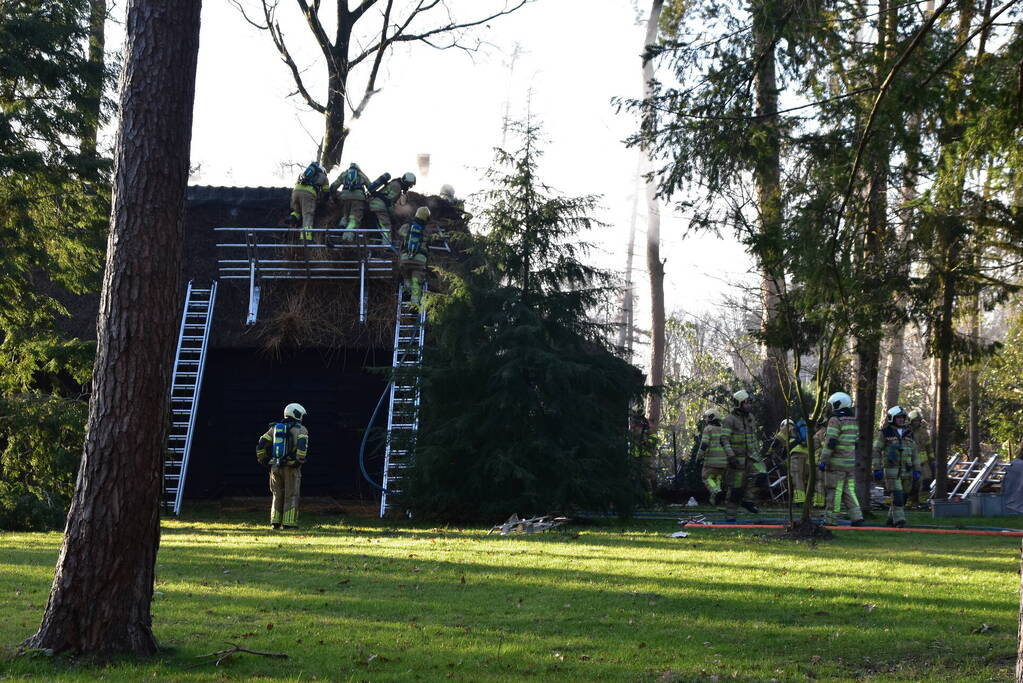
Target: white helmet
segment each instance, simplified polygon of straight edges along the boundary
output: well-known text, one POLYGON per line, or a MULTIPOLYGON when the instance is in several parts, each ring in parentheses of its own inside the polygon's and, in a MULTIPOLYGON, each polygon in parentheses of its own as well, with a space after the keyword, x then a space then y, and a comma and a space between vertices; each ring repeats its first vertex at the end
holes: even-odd
POLYGON ((706 420, 720 420, 720 414, 719 409, 715 407, 711 407, 704 411, 703 416, 706 420))
POLYGON ((421 206, 416 210, 415 214, 415 218, 424 221, 429 220, 431 213, 429 208, 425 206, 421 206))
POLYGON ((852 404, 852 399, 846 392, 835 392, 828 399, 828 403, 833 410, 835 411, 846 408, 850 408, 852 404))
POLYGON ((411 172, 406 172, 401 178, 404 183, 405 184, 410 187, 416 185, 416 176, 411 172))
POLYGON ((439 192, 439 196, 446 200, 450 202, 454 200, 455 196, 455 190, 451 184, 445 184, 441 186, 439 192))
POLYGON ((306 415, 306 411, 303 406, 297 403, 289 403, 284 409, 284 418, 292 418, 298 421, 302 421, 306 415))
POLYGON ((782 420, 779 426, 779 430, 783 430, 791 427, 795 425, 791 419, 786 418, 782 420))
POLYGON ((888 424, 893 424, 895 419, 900 416, 906 417, 907 416, 906 412, 899 406, 897 405, 892 407, 887 411, 886 418, 888 424))
POLYGON ((750 394, 745 390, 739 390, 733 394, 732 398, 735 406, 740 406, 744 402, 750 399, 750 394))
POLYGON ((908 413, 908 417, 909 421, 913 421, 922 418, 922 414, 920 410, 914 409, 908 413))

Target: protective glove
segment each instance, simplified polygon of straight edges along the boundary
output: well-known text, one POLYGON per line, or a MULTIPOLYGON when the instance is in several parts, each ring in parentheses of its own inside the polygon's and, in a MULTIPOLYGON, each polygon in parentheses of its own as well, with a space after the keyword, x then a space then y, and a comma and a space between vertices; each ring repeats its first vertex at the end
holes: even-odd
POLYGON ((818 464, 818 469, 823 473, 826 469, 826 463, 822 461, 818 464))
POLYGON ((919 481, 921 478, 921 473, 918 471, 913 471, 912 476, 914 481, 919 481))
POLYGON ((884 475, 884 471, 881 469, 876 469, 878 470, 874 470, 873 474, 876 481, 880 481, 883 479, 884 475))

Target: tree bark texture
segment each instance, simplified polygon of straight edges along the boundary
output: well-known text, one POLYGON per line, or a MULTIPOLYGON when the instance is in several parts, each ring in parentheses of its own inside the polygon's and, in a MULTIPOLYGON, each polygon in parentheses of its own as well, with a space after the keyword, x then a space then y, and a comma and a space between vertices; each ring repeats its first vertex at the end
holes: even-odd
POLYGON ((942 500, 946 499, 948 490, 947 465, 953 422, 951 412, 951 403, 949 394, 951 382, 951 363, 950 359, 953 336, 953 320, 956 291, 955 275, 950 265, 958 259, 950 254, 956 253, 954 247, 949 247, 949 257, 943 265, 944 271, 942 276, 940 317, 937 323, 937 338, 936 411, 934 442, 935 474, 935 499, 942 500))
POLYGON ((897 404, 899 400, 905 356, 905 325, 900 322, 891 327, 888 346, 888 360, 885 372, 883 385, 881 410, 885 411, 889 407, 897 404))
POLYGON ((872 485, 871 450, 874 435, 878 428, 878 418, 876 409, 880 353, 880 341, 878 337, 872 336, 856 340, 857 371, 855 378, 855 393, 854 397, 859 433, 856 463, 856 477, 857 497, 862 501, 870 501, 870 489, 872 485))
MULTIPOLYGON (((648 384, 652 389, 647 406, 647 417, 653 430, 660 424, 665 348, 664 266, 660 256, 660 211, 655 180, 651 178, 646 184, 648 218, 647 241, 647 263, 651 294, 651 351, 648 384)), ((644 49, 656 42, 663 0, 652 0, 652 4, 645 37, 644 49)), ((645 100, 652 97, 653 63, 648 59, 643 65, 644 93, 645 100)))
POLYGON ((116 142, 112 217, 97 329, 98 343, 84 452, 48 603, 38 632, 26 642, 31 647, 102 654, 125 653, 148 656, 157 650, 150 612, 159 535, 159 509, 168 407, 168 390, 178 314, 184 204, 187 181, 201 0, 132 0, 127 10, 125 60, 120 87, 120 124, 116 142))
POLYGON ((631 362, 633 349, 634 327, 635 291, 634 274, 634 260, 639 198, 640 192, 639 186, 643 183, 640 171, 643 166, 642 161, 646 152, 641 152, 640 162, 637 171, 637 185, 633 203, 627 247, 623 300, 618 339, 618 346, 624 349, 627 359, 631 362))
MULTIPOLYGON (((784 270, 781 260, 783 208, 781 186, 780 133, 778 129, 778 93, 775 52, 777 37, 777 25, 780 20, 782 6, 775 0, 755 0, 752 9, 753 53, 757 65, 754 78, 756 115, 753 138, 760 140, 753 172, 762 240, 765 247, 760 255, 761 276, 762 326, 764 330, 771 328, 780 312, 780 301, 785 289, 784 270)), ((768 346, 760 372, 764 389, 763 402, 765 429, 774 429, 786 413, 782 377, 787 361, 786 349, 768 346)))

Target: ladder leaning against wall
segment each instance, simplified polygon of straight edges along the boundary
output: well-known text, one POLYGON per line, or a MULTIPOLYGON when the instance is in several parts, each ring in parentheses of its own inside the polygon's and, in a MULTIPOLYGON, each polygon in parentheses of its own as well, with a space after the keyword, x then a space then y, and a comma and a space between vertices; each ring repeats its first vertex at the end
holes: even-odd
POLYGON ((403 471, 410 466, 419 424, 420 392, 417 375, 412 370, 420 364, 422 358, 426 317, 425 307, 416 307, 411 302, 411 293, 399 284, 392 364, 393 377, 389 399, 387 437, 384 462, 380 514, 382 518, 393 505, 393 500, 389 503, 389 496, 400 492, 403 471))
POLYGON ((191 446, 194 433, 195 421, 206 358, 217 287, 216 280, 207 288, 196 288, 190 280, 186 293, 170 387, 171 419, 168 435, 164 470, 163 505, 177 515, 180 511, 191 446))

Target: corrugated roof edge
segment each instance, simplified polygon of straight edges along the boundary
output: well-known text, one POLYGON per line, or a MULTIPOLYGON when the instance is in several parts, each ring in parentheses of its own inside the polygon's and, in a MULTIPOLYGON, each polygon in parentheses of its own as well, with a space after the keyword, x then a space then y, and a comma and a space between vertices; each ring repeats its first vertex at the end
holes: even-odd
POLYGON ((284 187, 242 187, 208 186, 199 185, 188 187, 186 197, 186 205, 190 207, 215 205, 245 208, 287 208, 290 201, 290 188, 284 187))

